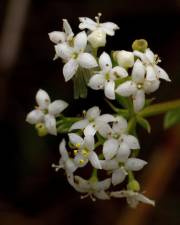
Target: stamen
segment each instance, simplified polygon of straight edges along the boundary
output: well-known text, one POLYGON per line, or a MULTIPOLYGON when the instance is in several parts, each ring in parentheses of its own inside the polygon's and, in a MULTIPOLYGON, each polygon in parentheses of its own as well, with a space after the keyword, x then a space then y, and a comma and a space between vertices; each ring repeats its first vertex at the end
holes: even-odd
POLYGON ((85 161, 82 159, 80 159, 79 162, 81 164, 83 164, 85 161))
POLYGON ((56 172, 63 167, 59 165, 57 165, 53 163, 52 165, 51 165, 53 169, 54 167, 56 172))
POLYGON ((78 150, 76 149, 73 151, 75 156, 78 154, 78 150))
POLYGON ((74 145, 77 147, 78 149, 81 145, 82 144, 78 143, 74 145))

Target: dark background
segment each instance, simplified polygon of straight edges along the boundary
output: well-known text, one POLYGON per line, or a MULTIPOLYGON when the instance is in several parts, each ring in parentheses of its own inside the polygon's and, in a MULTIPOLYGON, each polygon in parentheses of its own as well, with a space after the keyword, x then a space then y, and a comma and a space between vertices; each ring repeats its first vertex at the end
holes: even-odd
MULTIPOLYGON (((148 40, 150 48, 162 58, 161 66, 167 71, 172 81, 171 83, 162 82, 160 90, 154 93, 157 102, 175 99, 180 97, 180 23, 180 0, 168 0, 147 1, 139 0, 106 0, 102 1, 88 0, 81 1, 59 0, 0 0, 0 152, 0 225, 87 225, 148 225, 152 224, 161 225, 180 225, 180 206, 179 155, 180 149, 179 134, 180 130, 178 126, 163 132, 162 116, 150 119, 152 126, 151 136, 139 128, 139 133, 142 149, 141 157, 149 161, 149 167, 139 174, 139 179, 144 185, 147 195, 155 199, 157 204, 155 208, 141 206, 136 210, 128 209, 124 200, 98 201, 94 204, 90 199, 80 200, 79 196, 68 184, 62 171, 55 173, 51 166, 53 162, 57 163, 59 158, 58 145, 62 136, 41 138, 37 136, 33 128, 24 122, 26 115, 35 105, 34 96, 39 88, 45 89, 49 93, 53 100, 60 98, 68 101, 71 105, 66 113, 71 116, 94 105, 104 106, 102 93, 90 91, 87 101, 81 100, 74 102, 72 98, 73 94, 72 83, 65 83, 62 74, 62 65, 60 60, 53 61, 54 51, 53 45, 48 38, 48 32, 62 29, 62 19, 67 18, 76 33, 78 29, 78 16, 85 16, 93 18, 98 12, 102 12, 102 22, 113 21, 121 27, 114 37, 108 37, 107 51, 114 49, 120 49, 131 50, 131 44, 135 39, 144 38, 148 40)), ((106 113, 109 109, 105 105, 106 113)))

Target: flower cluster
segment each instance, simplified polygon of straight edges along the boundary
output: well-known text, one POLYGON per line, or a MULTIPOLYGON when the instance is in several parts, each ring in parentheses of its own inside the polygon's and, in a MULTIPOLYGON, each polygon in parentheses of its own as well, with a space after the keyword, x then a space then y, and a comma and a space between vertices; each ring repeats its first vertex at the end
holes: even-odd
POLYGON ((110 22, 100 23, 101 14, 99 13, 95 20, 85 17, 79 17, 80 22, 79 27, 81 31, 75 35, 70 25, 66 19, 63 19, 63 31, 56 31, 49 33, 49 38, 55 45, 55 59, 61 58, 64 64, 63 69, 63 75, 66 82, 72 79, 74 83, 75 98, 86 97, 87 91, 87 87, 97 90, 104 90, 104 94, 110 107, 114 110, 114 114, 101 114, 101 109, 97 106, 91 107, 87 111, 83 111, 83 117, 66 117, 61 113, 68 105, 64 100, 57 100, 51 103, 49 95, 44 90, 39 90, 36 95, 37 107, 27 115, 26 121, 35 125, 39 135, 43 136, 47 134, 57 135, 57 133, 66 133, 68 136, 60 141, 59 150, 60 155, 59 164, 52 164, 56 171, 62 168, 65 172, 69 183, 74 189, 83 194, 82 198, 90 196, 92 200, 101 199, 110 199, 111 197, 122 198, 126 198, 128 203, 131 207, 136 207, 140 201, 154 206, 154 201, 144 196, 140 191, 140 185, 133 174, 141 169, 148 163, 137 156, 140 149, 140 144, 137 137, 136 126, 138 123, 149 131, 150 126, 147 120, 142 117, 140 113, 147 104, 145 95, 154 92, 160 87, 160 79, 171 81, 168 75, 162 68, 157 65, 160 61, 159 57, 152 52, 148 46, 147 41, 143 39, 137 40, 132 44, 132 51, 119 50, 113 51, 109 54, 100 48, 106 46, 106 35, 113 36, 119 28, 115 23, 110 22), (79 175, 85 168, 92 173, 87 180, 79 175), (109 100, 116 100, 120 104, 119 108, 115 107, 109 100), (121 186, 124 187, 117 191, 121 186))

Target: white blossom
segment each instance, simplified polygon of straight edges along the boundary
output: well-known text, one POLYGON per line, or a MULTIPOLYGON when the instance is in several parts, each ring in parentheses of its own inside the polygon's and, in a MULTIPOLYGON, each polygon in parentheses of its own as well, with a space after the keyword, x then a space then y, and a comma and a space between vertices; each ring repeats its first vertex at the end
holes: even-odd
POLYGON ((89 82, 88 86, 95 90, 104 89, 105 96, 110 99, 115 99, 115 80, 119 78, 123 78, 128 76, 128 74, 126 70, 123 67, 117 66, 113 68, 110 56, 105 52, 103 52, 100 57, 99 60, 100 69, 101 69, 98 73, 92 76, 89 82))
POLYGON ((98 155, 96 154, 94 150, 95 148, 94 141, 94 137, 89 135, 84 137, 84 139, 78 135, 74 133, 68 133, 69 137, 70 143, 74 145, 76 149, 74 151, 75 156, 74 160, 75 164, 79 167, 84 167, 90 160, 90 162, 94 168, 101 169, 101 165, 99 161, 98 155))
POLYGON ((117 25, 114 23, 110 22, 100 23, 100 21, 101 13, 99 13, 97 17, 95 17, 96 22, 91 19, 87 17, 80 17, 79 19, 81 23, 80 22, 79 27, 81 30, 86 29, 91 30, 89 31, 94 31, 98 29, 100 29, 105 33, 108 35, 113 36, 115 34, 115 30, 119 29, 118 25, 117 25))
POLYGON ((142 62, 138 59, 137 59, 133 67, 131 79, 132 77, 132 80, 127 81, 121 84, 117 87, 116 92, 117 93, 122 96, 128 97, 131 96, 133 97, 133 101, 134 111, 137 112, 141 110, 144 106, 145 102, 145 93, 148 93, 146 94, 156 91, 159 87, 160 83, 158 79, 154 80, 147 80, 146 76, 145 78, 146 71, 145 67, 142 62))
POLYGON ((56 100, 52 102, 51 101, 49 96, 47 92, 41 89, 37 91, 36 97, 36 101, 38 105, 36 108, 29 113, 28 114, 26 118, 26 121, 31 124, 35 124, 42 123, 50 134, 55 135, 57 134, 56 123, 56 119, 55 119, 68 105, 69 104, 62 100, 56 100))
POLYGON ((157 65, 157 64, 162 61, 158 58, 158 55, 154 54, 148 47, 143 54, 142 52, 136 50, 134 51, 134 55, 140 58, 144 64, 145 65, 146 73, 146 79, 149 81, 159 80, 160 78, 165 80, 167 81, 171 81, 168 75, 162 68, 157 65))
POLYGON ((71 46, 67 43, 66 42, 55 45, 55 47, 56 55, 61 58, 65 61, 65 64, 63 68, 63 73, 65 80, 65 81, 69 81, 75 74, 77 71, 79 66, 83 68, 90 69, 98 66, 95 58, 89 53, 84 52, 86 48, 87 44, 87 36, 85 32, 83 31, 82 31, 75 36, 73 40, 73 46, 71 46))
POLYGON ((76 122, 71 126, 70 131, 78 129, 83 130, 85 136, 94 136, 98 131, 103 137, 106 136, 109 131, 109 127, 108 123, 114 121, 114 116, 107 114, 100 115, 100 111, 99 107, 95 106, 87 110, 86 114, 85 112, 85 117, 84 119, 77 122, 76 122))
POLYGON ((130 190, 121 190, 123 191, 119 191, 111 192, 111 197, 122 198, 126 197, 127 203, 131 206, 129 207, 136 208, 140 201, 141 202, 147 204, 149 204, 153 206, 155 206, 155 202, 152 200, 148 198, 142 194, 137 192, 134 192, 130 190))
POLYGON ((107 135, 107 139, 104 143, 103 148, 103 154, 106 160, 110 160, 111 159, 115 156, 117 156, 119 161, 121 162, 125 162, 129 156, 130 154, 130 149, 139 149, 140 147, 138 139, 135 136, 127 134, 127 121, 123 117, 120 116, 116 117, 115 123, 114 121, 112 127, 107 135))
POLYGON ((110 199, 110 198, 106 191, 110 186, 111 184, 111 179, 109 178, 106 179, 101 181, 98 181, 96 177, 93 177, 88 180, 86 180, 79 176, 75 176, 74 179, 74 184, 72 185, 75 189, 77 191, 81 193, 82 193, 86 194, 80 198, 85 198, 89 196, 93 201, 96 201, 96 198, 104 200, 106 200, 110 199))

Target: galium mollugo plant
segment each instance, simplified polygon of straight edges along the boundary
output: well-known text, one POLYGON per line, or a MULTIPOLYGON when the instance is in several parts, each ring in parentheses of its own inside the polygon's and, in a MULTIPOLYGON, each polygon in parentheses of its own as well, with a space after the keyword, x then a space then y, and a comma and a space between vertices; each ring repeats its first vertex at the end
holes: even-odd
POLYGON ((160 86, 161 80, 171 81, 167 73, 158 65, 161 61, 158 56, 151 51, 146 40, 140 39, 133 42, 131 51, 121 50, 112 50, 109 54, 101 48, 106 46, 106 35, 114 36, 119 26, 111 22, 100 22, 101 13, 95 17, 95 21, 87 17, 79 17, 80 22, 79 27, 81 31, 75 35, 67 19, 63 19, 63 31, 54 31, 49 34, 50 41, 54 42, 55 55, 54 60, 61 59, 64 64, 62 73, 66 82, 73 81, 74 85, 74 99, 87 98, 88 87, 96 91, 103 90, 107 103, 113 112, 112 114, 108 113, 102 114, 100 109, 95 101, 95 105, 83 111, 82 116, 78 117, 69 117, 64 115, 64 111, 69 105, 63 100, 56 100, 52 102, 47 92, 41 89, 37 91, 36 98, 37 105, 34 110, 29 113, 26 118, 27 122, 35 126, 39 136, 44 136, 48 134, 55 135, 63 133, 67 134, 67 137, 61 140, 59 146, 60 157, 58 163, 51 165, 56 171, 60 170, 64 170, 69 183, 74 189, 82 194, 82 198, 89 197, 94 201, 97 199, 108 200, 112 198, 126 198, 128 204, 134 208, 141 202, 155 206, 155 202, 144 195, 141 189, 140 184, 135 177, 135 172, 143 169, 148 163, 139 157, 139 153, 142 147, 138 138, 136 130, 137 126, 141 126, 150 132, 150 125, 146 117, 163 113, 168 112, 166 119, 166 125, 171 114, 170 110, 179 110, 180 104, 180 100, 165 103, 153 104, 151 99, 147 98, 147 95, 156 91, 160 86), (91 167, 92 175, 87 179, 80 176, 80 171, 84 170, 88 167, 91 167), (110 100, 116 100, 118 107, 113 104, 110 100), (101 178, 103 173, 104 179, 101 178))

